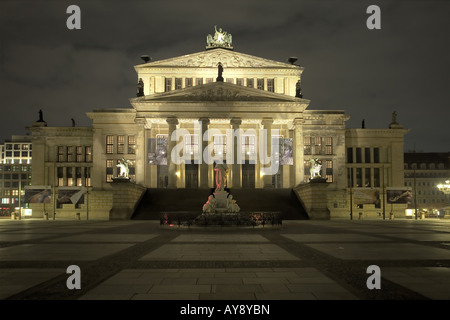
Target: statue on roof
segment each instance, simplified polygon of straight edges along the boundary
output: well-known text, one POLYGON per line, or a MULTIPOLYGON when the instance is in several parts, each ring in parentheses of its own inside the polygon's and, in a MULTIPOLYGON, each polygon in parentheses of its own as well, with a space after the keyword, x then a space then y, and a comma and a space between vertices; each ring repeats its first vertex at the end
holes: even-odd
POLYGON ((217 25, 214 26, 215 30, 215 31, 214 35, 208 34, 207 37, 207 47, 205 48, 209 49, 219 47, 232 49, 232 35, 227 32, 222 30, 222 28, 217 29, 217 25))
POLYGON ((138 84, 137 87, 137 97, 145 96, 144 95, 144 83, 142 79, 143 78, 139 78, 138 84))

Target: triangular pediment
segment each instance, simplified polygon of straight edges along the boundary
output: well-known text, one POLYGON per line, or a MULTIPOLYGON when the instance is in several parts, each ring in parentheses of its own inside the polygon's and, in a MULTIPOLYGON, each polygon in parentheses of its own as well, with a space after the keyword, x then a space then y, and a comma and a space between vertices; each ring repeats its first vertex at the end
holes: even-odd
POLYGON ((139 102, 175 101, 180 102, 205 102, 210 101, 214 102, 221 101, 236 101, 283 102, 304 102, 305 100, 285 95, 242 86, 230 83, 222 82, 213 82, 211 83, 177 90, 161 93, 146 96, 132 99, 132 101, 139 102))
POLYGON ((237 52, 221 48, 218 48, 201 52, 181 56, 147 63, 135 66, 136 69, 158 67, 212 67, 216 68, 219 62, 221 62, 224 68, 275 68, 302 69, 302 67, 296 65, 263 58, 247 54, 237 52))

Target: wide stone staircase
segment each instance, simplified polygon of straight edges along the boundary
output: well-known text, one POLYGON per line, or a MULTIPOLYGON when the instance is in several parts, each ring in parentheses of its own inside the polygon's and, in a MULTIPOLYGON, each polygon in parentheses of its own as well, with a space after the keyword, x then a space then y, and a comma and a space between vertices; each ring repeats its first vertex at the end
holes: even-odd
MULTIPOLYGON (((131 219, 140 220, 159 220, 162 213, 196 213, 201 214, 203 205, 207 200, 209 195, 213 193, 214 189, 155 189, 149 188, 142 197, 133 214, 131 219)), ((231 189, 228 190, 241 209, 241 212, 279 212, 284 220, 302 220, 309 219, 306 211, 292 189, 231 189)))

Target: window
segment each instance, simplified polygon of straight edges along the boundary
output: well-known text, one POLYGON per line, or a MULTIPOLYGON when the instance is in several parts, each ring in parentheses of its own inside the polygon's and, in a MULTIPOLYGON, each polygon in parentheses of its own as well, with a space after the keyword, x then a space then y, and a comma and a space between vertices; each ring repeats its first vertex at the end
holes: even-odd
POLYGON ((373 151, 374 163, 378 163, 380 162, 379 155, 379 148, 374 148, 373 151))
POLYGON ((77 186, 82 186, 82 176, 81 167, 76 167, 75 171, 76 185, 77 186))
POLYGON ((322 154, 322 141, 321 137, 314 137, 314 154, 322 154))
POLYGON ((90 167, 86 167, 85 170, 84 174, 85 182, 85 186, 91 186, 91 180, 90 171, 90 167))
POLYGON ((186 89, 188 87, 192 87, 193 85, 193 78, 186 78, 185 81, 185 85, 186 89))
POLYGON ((380 169, 378 168, 374 168, 374 176, 373 181, 374 187, 380 187, 380 169))
POLYGON ((264 79, 257 79, 257 89, 264 90, 264 79))
POLYGON ((309 137, 304 137, 304 154, 307 155, 311 155, 311 138, 309 137))
POLYGON ((325 154, 328 155, 332 155, 333 153, 333 138, 331 137, 325 137, 325 154))
POLYGON ((274 79, 268 79, 267 82, 267 91, 272 92, 274 92, 274 79))
POLYGON ((370 155, 370 148, 365 147, 367 148, 364 149, 364 153, 365 163, 369 163, 371 162, 370 155))
POLYGON ((92 160, 92 150, 91 146, 86 146, 85 149, 85 161, 87 162, 91 162, 92 160))
POLYGON ((252 78, 248 78, 247 81, 247 87, 254 88, 254 79, 252 78))
POLYGON ((196 85, 198 86, 199 85, 203 85, 203 78, 196 78, 196 85))
POLYGON ((353 188, 354 187, 353 182, 353 168, 348 168, 347 171, 347 184, 349 188, 353 188))
POLYGON ((311 164, 309 160, 304 160, 304 182, 308 182, 310 178, 310 172, 311 164))
POLYGON ((76 149, 76 161, 78 162, 82 162, 84 161, 83 152, 83 147, 81 146, 77 146, 76 149))
POLYGON ((170 78, 165 78, 165 92, 171 91, 172 89, 172 79, 170 78))
POLYGON ((226 135, 214 135, 213 138, 213 144, 214 154, 217 155, 225 155, 226 151, 226 135))
POLYGON ((237 78, 236 80, 236 84, 242 86, 244 86, 244 79, 242 78, 237 78))
POLYGON ((181 89, 182 89, 182 79, 180 78, 175 78, 175 88, 176 90, 181 89))
POLYGON ((112 159, 108 159, 107 161, 106 159, 106 182, 112 182, 112 180, 114 172, 114 161, 112 159))
POLYGON ((325 163, 325 167, 326 167, 325 171, 327 182, 332 183, 333 181, 333 161, 331 160, 326 160, 325 163))
POLYGON ((356 148, 356 163, 362 163, 362 152, 361 148, 356 148))
POLYGON ((113 152, 114 146, 113 142, 114 140, 112 135, 108 135, 107 137, 106 135, 106 153, 108 154, 112 154, 113 152))
POLYGON ((62 146, 58 146, 58 162, 62 162, 66 161, 65 155, 64 152, 64 147, 62 146))
POLYGON ((356 168, 356 186, 358 187, 362 187, 362 168, 356 168))
POLYGON ((57 167, 57 185, 59 186, 63 186, 64 184, 63 173, 63 169, 65 168, 61 167, 57 167))
POLYGON ((242 153, 243 153, 247 155, 251 155, 255 154, 255 140, 256 140, 254 135, 246 135, 242 136, 242 153))
POLYGON ((66 168, 67 172, 67 186, 73 186, 74 179, 73 174, 74 174, 73 171, 71 167, 67 167, 69 168, 66 168))
POLYGON ((365 168, 365 187, 371 187, 371 169, 369 168, 365 168))
POLYGON ((121 135, 117 136, 117 153, 122 154, 124 153, 125 143, 125 137, 124 135, 121 135))
POLYGON ((135 154, 136 146, 136 139, 134 135, 129 135, 128 138, 128 154, 135 154))
POLYGON ((229 83, 233 83, 234 85, 234 79, 232 78, 226 78, 226 82, 229 83))
POLYGON ((206 83, 212 83, 214 81, 213 78, 206 78, 206 83))
POLYGON ((198 152, 198 135, 194 134, 190 135, 186 135, 185 138, 185 151, 184 149, 185 154, 192 154, 190 155, 197 154, 198 152))

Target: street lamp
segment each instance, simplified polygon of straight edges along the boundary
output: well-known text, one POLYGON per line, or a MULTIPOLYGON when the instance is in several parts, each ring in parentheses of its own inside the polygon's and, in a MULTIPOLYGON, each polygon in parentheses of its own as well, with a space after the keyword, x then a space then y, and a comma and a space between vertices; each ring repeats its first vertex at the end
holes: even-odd
POLYGON ((444 184, 441 184, 443 183, 437 185, 437 188, 446 195, 446 202, 445 214, 447 214, 448 209, 446 209, 450 207, 450 205, 448 202, 448 197, 450 194, 450 180, 446 180, 444 184))

